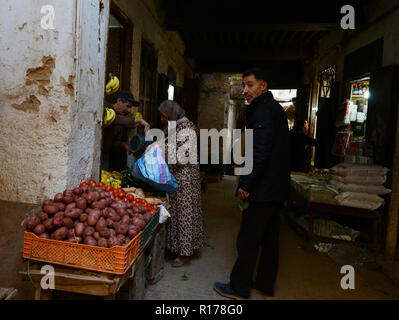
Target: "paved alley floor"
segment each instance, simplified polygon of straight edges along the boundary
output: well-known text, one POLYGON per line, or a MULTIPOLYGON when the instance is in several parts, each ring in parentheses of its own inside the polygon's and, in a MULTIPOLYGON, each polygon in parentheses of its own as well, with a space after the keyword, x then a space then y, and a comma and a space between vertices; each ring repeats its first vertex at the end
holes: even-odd
MULTIPOLYGON (((236 256, 235 241, 239 228, 241 216, 236 200, 233 196, 235 185, 235 178, 227 176, 220 182, 207 185, 207 189, 203 196, 203 211, 204 227, 206 235, 206 245, 196 257, 192 259, 189 265, 178 268, 171 267, 170 262, 166 261, 163 278, 157 283, 146 288, 145 300, 227 300, 213 291, 213 285, 215 281, 227 282, 236 256)), ((355 290, 341 290, 340 282, 343 275, 339 273, 342 265, 338 264, 326 255, 305 251, 302 247, 303 241, 282 219, 280 237, 280 253, 279 272, 275 288, 275 299, 375 299, 399 299, 399 286, 395 284, 380 272, 355 267, 355 290)), ((252 290, 250 299, 259 300, 265 299, 258 291, 252 290)))

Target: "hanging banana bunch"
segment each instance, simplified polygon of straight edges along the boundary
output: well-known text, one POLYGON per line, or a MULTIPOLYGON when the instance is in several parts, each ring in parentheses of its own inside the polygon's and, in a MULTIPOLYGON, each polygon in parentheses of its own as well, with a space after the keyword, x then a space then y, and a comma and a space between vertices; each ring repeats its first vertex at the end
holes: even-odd
POLYGON ((116 93, 118 91, 120 82, 119 83, 119 79, 115 76, 112 75, 112 73, 109 74, 110 79, 106 86, 106 95, 108 95, 116 93))
POLYGON ((111 108, 106 107, 105 109, 104 118, 104 125, 105 127, 111 124, 115 119, 116 114, 114 110, 111 108))

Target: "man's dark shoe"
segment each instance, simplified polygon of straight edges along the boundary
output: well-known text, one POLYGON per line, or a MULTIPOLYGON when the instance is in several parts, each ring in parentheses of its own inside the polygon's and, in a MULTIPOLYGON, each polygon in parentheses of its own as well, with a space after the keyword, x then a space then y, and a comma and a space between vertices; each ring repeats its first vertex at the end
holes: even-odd
POLYGON ((274 297, 274 292, 273 288, 270 288, 266 290, 258 286, 254 280, 252 283, 252 288, 253 288, 261 292, 264 296, 269 297, 274 297))
POLYGON ((234 291, 231 288, 229 283, 226 284, 218 282, 215 282, 214 286, 214 290, 219 294, 225 297, 232 299, 240 300, 244 299, 248 299, 250 297, 244 297, 239 295, 234 291))

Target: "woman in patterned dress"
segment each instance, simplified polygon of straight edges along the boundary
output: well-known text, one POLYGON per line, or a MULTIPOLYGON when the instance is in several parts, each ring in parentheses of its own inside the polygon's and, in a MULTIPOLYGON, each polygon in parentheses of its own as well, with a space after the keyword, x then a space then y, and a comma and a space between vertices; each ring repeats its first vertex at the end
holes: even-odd
MULTIPOLYGON (((177 255, 172 264, 176 268, 186 263, 189 257, 193 255, 194 251, 202 248, 204 241, 201 202, 200 169, 198 158, 196 164, 182 164, 182 157, 189 157, 187 149, 184 153, 179 153, 179 148, 190 146, 195 148, 191 149, 197 157, 197 140, 198 130, 190 120, 186 118, 184 109, 174 101, 168 100, 161 103, 158 110, 161 114, 161 120, 166 125, 171 121, 176 121, 176 149, 177 159, 176 164, 168 164, 170 170, 179 184, 177 192, 170 194, 171 217, 168 221, 167 228, 167 249, 177 255), (179 141, 179 133, 180 133, 184 141, 179 141)), ((172 142, 167 139, 165 146, 165 160, 168 161, 168 144, 172 142)))

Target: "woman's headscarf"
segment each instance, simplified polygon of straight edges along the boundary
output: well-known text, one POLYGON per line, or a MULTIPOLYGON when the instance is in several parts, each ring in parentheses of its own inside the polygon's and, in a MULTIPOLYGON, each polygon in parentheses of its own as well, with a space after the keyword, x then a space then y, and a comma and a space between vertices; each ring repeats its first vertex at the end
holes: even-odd
POLYGON ((183 108, 177 103, 171 100, 164 100, 160 105, 158 109, 161 114, 170 121, 176 121, 184 117, 185 117, 185 112, 183 108))

